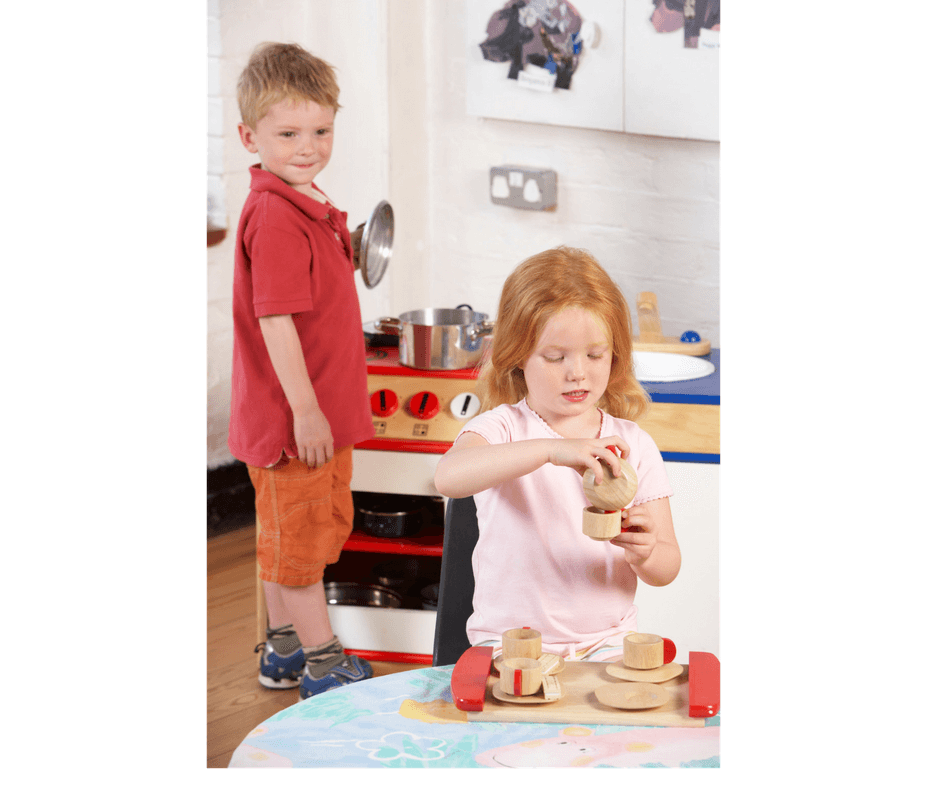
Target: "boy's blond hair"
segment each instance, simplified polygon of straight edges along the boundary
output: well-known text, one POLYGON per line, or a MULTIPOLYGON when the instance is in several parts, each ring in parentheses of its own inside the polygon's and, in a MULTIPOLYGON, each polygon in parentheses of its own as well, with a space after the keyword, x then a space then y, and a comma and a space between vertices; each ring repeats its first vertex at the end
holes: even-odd
POLYGON ((508 277, 503 288, 496 318, 491 351, 483 365, 477 387, 484 411, 502 404, 514 404, 528 394, 522 367, 533 351, 547 321, 563 309, 576 306, 592 313, 606 329, 612 356, 611 372, 607 388, 597 405, 613 416, 635 421, 648 410, 650 398, 634 375, 632 352, 632 333, 629 309, 622 292, 592 255, 586 251, 562 246, 539 253, 522 262, 508 277))
POLYGON ((334 67, 295 44, 277 43, 261 43, 253 52, 238 81, 237 88, 237 97, 242 120, 248 127, 255 129, 258 121, 263 118, 271 106, 285 99, 314 102, 337 111, 340 107, 338 100, 339 90, 334 67))

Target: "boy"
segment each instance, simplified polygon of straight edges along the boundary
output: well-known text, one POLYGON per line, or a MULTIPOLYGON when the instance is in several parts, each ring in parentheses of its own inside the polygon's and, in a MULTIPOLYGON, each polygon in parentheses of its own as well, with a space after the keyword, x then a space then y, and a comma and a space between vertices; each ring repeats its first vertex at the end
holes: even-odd
POLYGON ((239 132, 244 148, 259 155, 260 163, 251 167, 251 189, 238 224, 233 294, 234 342, 229 451, 246 464, 255 490, 257 515, 261 525, 257 554, 268 612, 267 640, 255 648, 262 651, 259 681, 263 686, 280 689, 299 686, 301 699, 372 676, 370 663, 346 653, 330 627, 323 584, 324 566, 336 562, 352 528, 352 445, 374 435, 368 403, 364 343, 346 213, 339 211, 313 183, 331 157, 339 90, 332 67, 294 44, 263 44, 254 51, 238 82, 239 132))

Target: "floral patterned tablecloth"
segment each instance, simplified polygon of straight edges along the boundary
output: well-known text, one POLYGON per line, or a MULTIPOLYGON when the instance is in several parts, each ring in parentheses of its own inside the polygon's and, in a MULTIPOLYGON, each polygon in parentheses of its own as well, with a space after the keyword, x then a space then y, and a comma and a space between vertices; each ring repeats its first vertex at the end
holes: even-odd
POLYGON ((685 728, 529 723, 468 722, 466 715, 454 706, 450 688, 452 665, 399 672, 350 685, 304 700, 274 715, 249 733, 233 754, 229 767, 355 767, 418 768, 441 767, 719 767, 719 716, 707 719, 704 728, 685 728))

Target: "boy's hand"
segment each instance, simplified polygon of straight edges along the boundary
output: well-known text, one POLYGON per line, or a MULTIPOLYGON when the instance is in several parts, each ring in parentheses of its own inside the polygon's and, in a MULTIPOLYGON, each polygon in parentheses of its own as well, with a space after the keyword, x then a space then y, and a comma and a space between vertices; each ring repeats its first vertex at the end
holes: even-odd
POLYGON ((320 468, 332 459, 334 450, 333 440, 329 423, 321 410, 318 408, 304 414, 294 414, 294 434, 298 452, 298 459, 313 468, 320 468))
POLYGON ((361 241, 364 230, 365 224, 363 223, 350 233, 351 245, 353 256, 353 263, 356 270, 360 269, 360 257, 361 241))

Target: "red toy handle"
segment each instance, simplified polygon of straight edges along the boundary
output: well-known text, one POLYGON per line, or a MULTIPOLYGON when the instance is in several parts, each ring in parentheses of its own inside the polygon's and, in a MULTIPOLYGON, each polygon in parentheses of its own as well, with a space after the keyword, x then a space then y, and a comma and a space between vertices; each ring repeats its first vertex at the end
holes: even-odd
POLYGON ((671 663, 675 659, 677 652, 674 642, 671 639, 663 637, 664 649, 664 653, 663 660, 664 664, 671 663))
POLYGON ((488 677, 492 660, 493 647, 471 647, 462 654, 453 669, 451 681, 451 690, 455 705, 458 709, 466 711, 482 711, 488 677))
POLYGON ((712 717, 718 713, 720 706, 720 663, 715 655, 705 652, 689 652, 689 717, 712 717))

